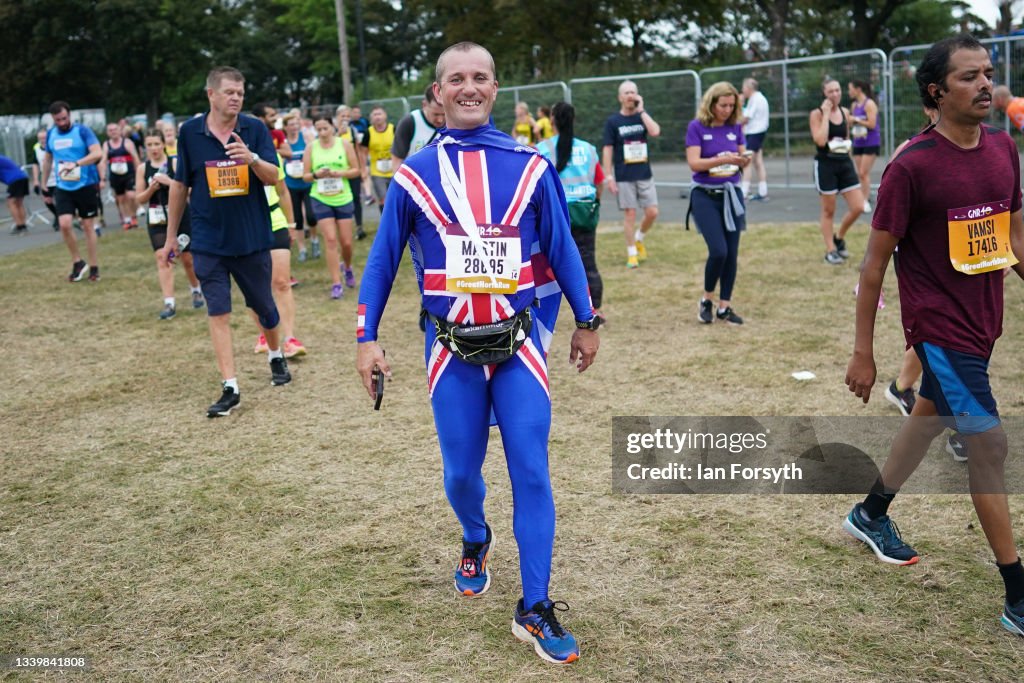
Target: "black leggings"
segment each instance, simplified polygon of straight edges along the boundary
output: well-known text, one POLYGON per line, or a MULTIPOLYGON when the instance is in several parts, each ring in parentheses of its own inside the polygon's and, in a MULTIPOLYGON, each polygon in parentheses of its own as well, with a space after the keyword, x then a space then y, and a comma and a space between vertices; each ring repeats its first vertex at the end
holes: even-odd
POLYGON ((580 253, 585 269, 593 306, 598 309, 602 306, 603 284, 596 262, 596 229, 579 229, 572 226, 571 233, 580 253))
POLYGON ((354 207, 354 218, 356 227, 361 227, 363 223, 363 205, 361 195, 361 178, 348 178, 349 183, 353 197, 354 207))
POLYGON ((310 188, 302 189, 297 189, 289 187, 288 189, 292 204, 295 223, 297 228, 303 226, 303 216, 304 214, 307 227, 314 227, 317 223, 311 207, 310 188))
POLYGON ((720 300, 730 301, 737 272, 737 262, 740 231, 745 225, 745 216, 736 218, 737 227, 736 231, 727 231, 723 214, 723 205, 726 200, 724 194, 712 195, 699 188, 695 188, 690 198, 693 215, 700 233, 707 244, 709 253, 705 268, 704 292, 714 292, 716 285, 720 285, 720 300))

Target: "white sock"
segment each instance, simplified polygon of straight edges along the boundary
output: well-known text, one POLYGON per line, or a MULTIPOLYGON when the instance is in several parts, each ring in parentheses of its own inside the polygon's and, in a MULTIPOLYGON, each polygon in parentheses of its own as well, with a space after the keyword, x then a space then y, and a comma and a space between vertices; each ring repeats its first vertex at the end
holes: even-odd
POLYGON ((766 181, 762 181, 758 183, 758 194, 761 196, 767 196, 768 192, 768 187, 766 181))
POLYGON ((311 242, 314 244, 319 244, 319 241, 317 237, 313 237, 312 239, 311 237, 311 242))
POLYGON ((723 314, 726 312, 727 308, 718 307, 717 310, 718 314, 723 314))
POLYGON ((745 197, 749 193, 750 185, 749 181, 741 181, 741 192, 745 197))
POLYGON ((164 300, 165 305, 169 305, 173 307, 177 306, 176 305, 176 301, 175 297, 165 297, 164 300))
POLYGON ((645 233, 641 230, 637 230, 635 233, 635 241, 638 242, 643 242, 645 237, 645 233))
POLYGON ((268 359, 283 358, 282 350, 279 348, 277 349, 268 349, 268 359))
POLYGON ((223 388, 231 388, 236 394, 240 393, 236 376, 231 378, 223 381, 223 388))
POLYGON ((634 246, 628 246, 627 249, 627 255, 630 257, 636 257, 638 253, 637 248, 634 246))
POLYGON ((191 287, 190 285, 190 289, 191 293, 195 294, 196 293, 200 293, 201 295, 201 287, 197 286, 195 287, 191 287))

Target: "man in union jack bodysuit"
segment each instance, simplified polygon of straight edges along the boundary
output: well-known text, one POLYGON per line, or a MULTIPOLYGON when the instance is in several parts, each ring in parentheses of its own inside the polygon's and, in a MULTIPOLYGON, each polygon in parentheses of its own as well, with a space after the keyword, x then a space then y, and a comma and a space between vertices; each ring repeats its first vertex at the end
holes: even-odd
POLYGON ((374 369, 390 376, 390 369, 377 342, 378 326, 405 248, 408 243, 422 295, 427 382, 442 454, 445 492, 463 530, 463 552, 455 571, 455 590, 468 597, 478 597, 490 587, 489 556, 495 540, 484 516, 485 485, 481 473, 490 426, 496 424, 501 432, 513 493, 513 528, 519 551, 523 595, 514 612, 512 632, 550 663, 565 664, 578 660, 579 650, 573 634, 560 625, 555 612, 568 608, 547 595, 556 522, 547 453, 551 414, 546 357, 563 292, 570 303, 577 326, 570 343, 570 358, 581 372, 593 362, 599 343, 584 267, 572 238, 562 185, 553 164, 494 128, 490 115, 498 92, 491 53, 475 43, 459 43, 446 49, 437 60, 435 94, 444 107, 447 125, 430 145, 409 157, 396 173, 365 270, 359 296, 357 368, 371 397, 375 397, 374 369))

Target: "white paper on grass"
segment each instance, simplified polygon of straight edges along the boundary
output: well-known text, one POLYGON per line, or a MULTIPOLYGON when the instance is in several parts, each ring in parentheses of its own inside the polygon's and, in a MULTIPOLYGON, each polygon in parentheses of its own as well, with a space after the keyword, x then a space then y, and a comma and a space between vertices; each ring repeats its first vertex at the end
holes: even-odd
POLYGON ((815 379, 816 375, 812 372, 808 371, 798 371, 792 373, 792 377, 797 380, 804 381, 815 379))

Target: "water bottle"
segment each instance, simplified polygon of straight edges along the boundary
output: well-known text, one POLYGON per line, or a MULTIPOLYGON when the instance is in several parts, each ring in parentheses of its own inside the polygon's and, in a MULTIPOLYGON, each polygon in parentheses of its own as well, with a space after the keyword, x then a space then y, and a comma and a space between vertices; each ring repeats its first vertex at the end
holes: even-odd
POLYGON ((171 263, 178 253, 183 253, 190 243, 190 238, 188 234, 181 234, 177 236, 177 242, 179 250, 177 253, 172 248, 168 255, 168 262, 171 263))

